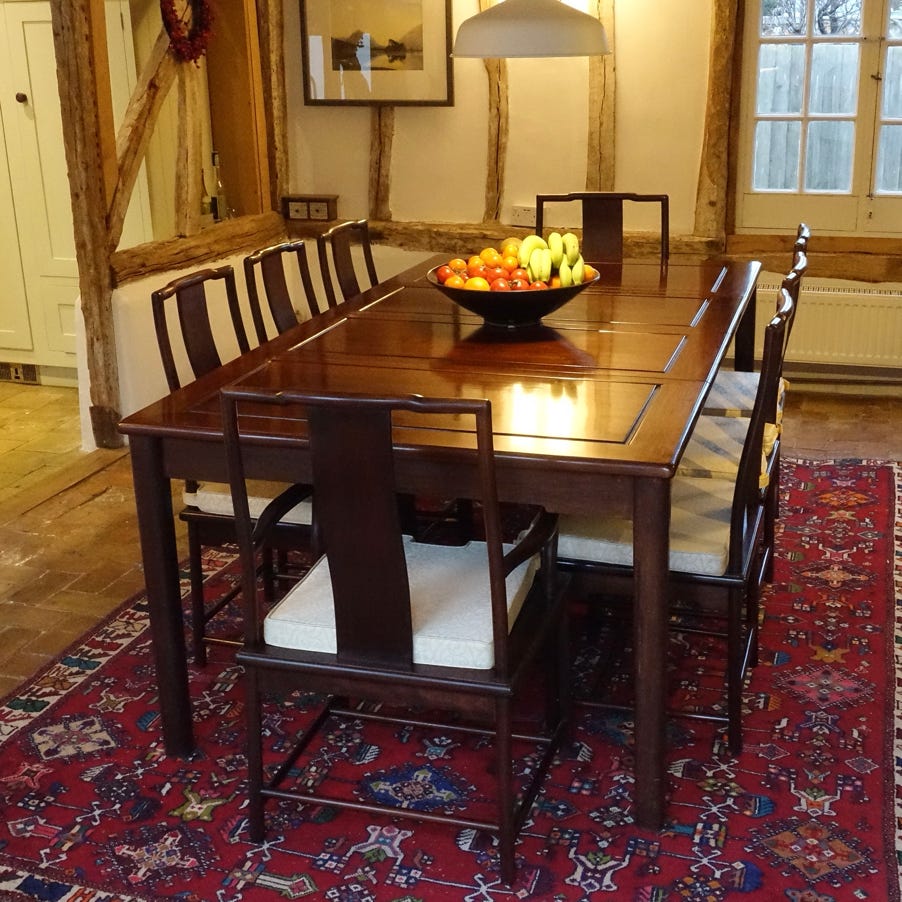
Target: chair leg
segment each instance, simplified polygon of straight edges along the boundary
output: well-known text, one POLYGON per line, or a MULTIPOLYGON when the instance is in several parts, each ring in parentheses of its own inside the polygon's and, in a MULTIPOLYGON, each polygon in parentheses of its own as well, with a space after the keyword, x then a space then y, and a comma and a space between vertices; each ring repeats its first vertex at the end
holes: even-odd
POLYGON ((551 655, 555 665, 552 669, 552 678, 548 693, 549 701, 547 719, 548 732, 551 736, 562 724, 564 728, 561 738, 562 742, 568 741, 572 722, 572 694, 570 682, 570 641, 567 618, 562 615, 554 634, 549 641, 551 655))
POLYGON ((498 836, 500 875, 503 882, 509 885, 514 882, 516 874, 515 852, 514 807, 515 796, 512 783, 512 725, 510 701, 506 698, 496 702, 496 734, 495 739, 499 832, 498 836))
POLYGON ((749 667, 753 668, 758 666, 759 660, 759 646, 758 639, 760 611, 760 589, 755 585, 748 593, 746 607, 746 629, 750 631, 748 658, 749 667))
POLYGON ((202 550, 198 526, 189 520, 187 530, 189 553, 189 562, 192 650, 195 663, 200 667, 205 667, 207 663, 206 645, 204 641, 206 619, 204 597, 204 579, 202 563, 202 550))
POLYGON ((253 667, 247 667, 245 675, 245 697, 247 736, 246 740, 248 775, 248 824, 250 839, 254 842, 262 842, 265 837, 264 799, 262 795, 263 778, 261 694, 258 676, 253 667))
POLYGON ((742 636, 743 605, 741 597, 735 592, 731 592, 728 604, 727 645, 727 704, 728 726, 728 745, 732 754, 737 755, 742 752, 742 715, 743 663, 744 658, 742 636))
POLYGON ((774 579, 774 567, 776 540, 776 522, 779 517, 780 479, 780 461, 779 452, 773 468, 765 502, 764 525, 764 536, 763 540, 769 553, 769 557, 764 574, 764 578, 767 583, 772 583, 774 579))

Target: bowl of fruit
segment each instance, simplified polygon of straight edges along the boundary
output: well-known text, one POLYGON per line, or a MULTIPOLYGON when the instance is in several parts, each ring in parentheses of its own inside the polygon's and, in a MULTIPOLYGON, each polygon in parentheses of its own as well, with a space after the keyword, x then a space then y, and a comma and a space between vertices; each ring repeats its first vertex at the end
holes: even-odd
POLYGON ((483 318, 486 325, 509 328, 537 325, 543 317, 557 310, 599 278, 599 273, 582 260, 577 236, 571 233, 552 232, 546 239, 534 234, 521 238, 508 238, 498 247, 488 247, 467 259, 457 257, 427 272, 427 281, 463 308, 483 318))

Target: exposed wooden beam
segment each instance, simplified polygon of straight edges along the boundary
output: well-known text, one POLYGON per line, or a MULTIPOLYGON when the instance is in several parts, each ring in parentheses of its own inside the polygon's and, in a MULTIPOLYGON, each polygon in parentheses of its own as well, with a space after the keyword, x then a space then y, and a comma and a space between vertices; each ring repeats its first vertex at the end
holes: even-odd
MULTIPOLYGON (((507 62, 503 59, 484 59, 488 82, 488 137, 486 186, 483 222, 499 222, 502 206, 507 152, 509 140, 509 91, 507 62)), ((488 5, 481 2, 481 7, 488 5)))
POLYGON ((181 64, 178 68, 177 84, 178 88, 178 117, 175 192, 176 229, 180 236, 194 235, 200 230, 201 222, 202 162, 200 152, 202 137, 200 113, 200 69, 192 65, 181 64))
POLYGON ((274 212, 240 217, 222 222, 191 237, 180 237, 138 245, 112 254, 111 265, 117 285, 158 272, 162 273, 178 269, 193 267, 244 251, 248 251, 279 240, 285 236, 285 223, 280 213, 274 212))
POLYGON ((95 442, 99 447, 120 447, 123 442, 117 430, 120 414, 119 384, 111 299, 113 288, 107 220, 109 198, 116 180, 115 140, 108 100, 100 101, 98 85, 108 86, 104 0, 51 0, 50 5, 60 98, 63 136, 69 176, 76 254, 78 263, 81 306, 86 339, 86 359, 90 382, 90 413, 95 442))
POLYGON ((733 67, 739 18, 738 11, 739 0, 713 0, 706 109, 701 162, 697 188, 694 232, 699 236, 721 238, 726 236, 731 141, 730 136, 731 109, 733 104, 733 67))
MULTIPOLYGON (((508 68, 505 59, 484 59, 488 82, 488 110, 487 169, 483 221, 487 223, 499 222, 501 211, 509 134, 509 99, 508 68)), ((493 0, 479 0, 480 13, 494 5, 493 0)))
POLYGON ((394 131, 394 106, 378 105, 373 107, 371 115, 371 138, 369 184, 369 219, 390 220, 391 162, 394 131))
MULTIPOLYGON (((589 57, 588 136, 586 191, 613 191, 615 183, 615 58, 612 53, 603 57, 589 57)), ((604 26, 610 47, 614 48, 615 0, 596 0, 596 15, 604 26)))
POLYGON ((281 65, 284 43, 284 21, 283 0, 258 0, 258 27, 263 75, 263 100, 266 111, 267 143, 271 176, 271 205, 274 210, 280 209, 282 196, 287 193, 289 178, 287 123, 287 99, 283 65, 281 65))
POLYGON ((175 80, 179 65, 169 50, 169 37, 162 28, 160 35, 142 72, 139 77, 125 113, 117 136, 116 155, 118 162, 118 178, 112 197, 109 214, 110 253, 118 246, 132 193, 152 135, 153 129, 167 95, 175 80))

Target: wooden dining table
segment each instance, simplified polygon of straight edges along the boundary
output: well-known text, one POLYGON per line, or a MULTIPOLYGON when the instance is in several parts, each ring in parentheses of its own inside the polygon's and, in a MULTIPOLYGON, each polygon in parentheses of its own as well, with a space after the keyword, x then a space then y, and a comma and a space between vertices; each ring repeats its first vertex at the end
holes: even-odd
MULTIPOLYGON (((537 504, 566 515, 618 510, 631 516, 634 524, 635 606, 635 817, 640 826, 660 827, 665 811, 665 676, 670 500, 671 481, 711 383, 734 338, 736 367, 750 369, 754 352, 754 302, 760 263, 712 260, 664 265, 642 262, 598 265, 600 279, 536 326, 510 329, 486 326, 479 317, 457 306, 424 278, 427 269, 444 260, 438 257, 404 271, 347 302, 301 324, 123 420, 119 428, 129 439, 165 747, 169 754, 190 755, 194 745, 170 479, 228 481, 217 393, 232 383, 256 388, 490 398, 492 405, 499 493, 502 500, 537 504)), ((436 497, 471 497, 475 482, 474 437, 456 424, 424 430, 398 422, 395 431, 400 489, 436 497)), ((303 412, 256 423, 245 454, 249 478, 300 481, 310 477, 303 412)))

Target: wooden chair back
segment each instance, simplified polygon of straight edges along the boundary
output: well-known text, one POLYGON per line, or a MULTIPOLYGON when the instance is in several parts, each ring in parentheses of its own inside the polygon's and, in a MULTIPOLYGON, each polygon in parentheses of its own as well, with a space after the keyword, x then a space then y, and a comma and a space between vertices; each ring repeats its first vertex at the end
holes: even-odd
POLYGON ((373 258, 368 225, 366 220, 344 222, 333 227, 317 238, 318 256, 328 305, 333 308, 337 303, 333 281, 333 273, 341 292, 342 300, 346 301, 360 293, 361 289, 353 259, 352 249, 353 245, 359 245, 362 251, 370 288, 379 282, 373 258))
MULTIPOLYGON (((490 401, 484 400, 442 400, 416 396, 386 397, 261 391, 233 388, 221 392, 226 449, 243 565, 253 569, 252 527, 245 498, 242 443, 253 435, 250 415, 280 416, 266 408, 291 408, 306 420, 315 495, 314 508, 316 539, 328 557, 334 598, 338 660, 352 666, 410 671, 413 657, 409 583, 397 499, 394 460, 398 452, 393 448, 392 420, 415 426, 424 420, 460 423, 461 417, 475 420, 476 450, 461 453, 476 456, 478 475, 476 488, 482 501, 489 569, 496 673, 505 674, 507 663, 508 622, 505 577, 542 546, 525 542, 506 554, 502 546, 501 519, 497 496, 490 401)), ((262 618, 254 597, 260 593, 248 592, 251 609, 246 612, 246 647, 253 647, 262 641, 262 618)))
POLYGON ((544 207, 547 203, 575 202, 582 205, 582 229, 581 250, 586 262, 622 262, 624 255, 623 235, 624 207, 626 203, 647 203, 660 205, 660 257, 662 264, 669 259, 669 196, 665 194, 644 194, 609 192, 578 192, 577 193, 536 195, 536 234, 543 234, 545 218, 544 207))
POLYGON ((290 291, 285 267, 289 264, 289 258, 293 255, 296 261, 306 304, 311 316, 316 316, 320 312, 311 276, 305 245, 302 240, 293 240, 260 249, 247 256, 243 262, 249 302, 258 340, 261 344, 268 340, 259 294, 257 275, 259 271, 268 306, 278 335, 298 324, 297 310, 290 291))
POLYGON ((785 344, 788 348, 789 341, 797 311, 803 277, 807 270, 808 262, 806 253, 797 249, 794 253, 794 263, 792 268, 782 281, 781 287, 787 291, 793 300, 793 306, 787 323, 785 335, 785 344))
POLYGON ((731 518, 731 540, 729 572, 742 572, 742 561, 751 551, 747 544, 758 534, 751 524, 762 521, 767 494, 761 483, 762 471, 762 454, 766 424, 774 422, 780 387, 787 326, 794 307, 794 302, 790 291, 781 287, 779 308, 765 329, 763 355, 758 387, 738 468, 731 518))
POLYGON ((204 269, 174 280, 151 294, 152 308, 155 330, 166 380, 170 391, 180 388, 181 382, 173 353, 169 329, 169 300, 174 298, 180 332, 194 378, 198 378, 223 364, 215 342, 206 288, 210 283, 223 282, 228 311, 240 353, 248 352, 249 344, 240 310, 233 268, 229 265, 213 269, 204 269))
POLYGON ((809 226, 802 221, 797 228, 797 235, 794 244, 794 253, 800 253, 807 254, 808 248, 808 243, 811 235, 809 226))

